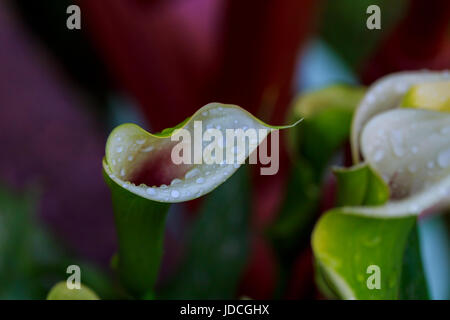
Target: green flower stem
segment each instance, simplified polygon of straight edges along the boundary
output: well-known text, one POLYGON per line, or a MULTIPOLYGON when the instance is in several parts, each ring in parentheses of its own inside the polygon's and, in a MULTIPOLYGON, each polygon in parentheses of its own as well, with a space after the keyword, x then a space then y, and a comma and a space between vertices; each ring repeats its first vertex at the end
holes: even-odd
POLYGON ((107 174, 104 174, 105 179, 109 186, 112 194, 112 200, 116 227, 118 239, 118 270, 121 283, 134 297, 140 298, 151 295, 158 275, 162 254, 166 217, 170 204, 157 202, 146 199, 125 190, 111 180, 107 174))

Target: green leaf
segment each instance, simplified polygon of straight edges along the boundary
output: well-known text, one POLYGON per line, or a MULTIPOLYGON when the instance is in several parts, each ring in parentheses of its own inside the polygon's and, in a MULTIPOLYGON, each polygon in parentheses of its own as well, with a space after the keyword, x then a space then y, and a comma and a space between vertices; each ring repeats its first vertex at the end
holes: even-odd
POLYGON ((11 299, 18 298, 31 299, 41 292, 41 288, 31 281, 30 272, 33 266, 33 258, 30 251, 33 229, 33 220, 30 214, 34 206, 35 198, 29 194, 23 195, 18 195, 8 190, 4 186, 0 186, 0 285, 0 297, 4 299, 11 299))
POLYGON ((375 205, 384 204, 389 198, 389 188, 383 181, 367 164, 363 164, 349 168, 335 168, 334 173, 337 179, 338 188, 337 193, 337 206, 375 205))
POLYGON ((288 182, 286 195, 284 200, 278 217, 274 224, 267 229, 267 233, 274 242, 279 251, 284 252, 288 252, 297 246, 299 240, 306 240, 302 237, 309 237, 309 233, 312 228, 318 203, 320 191, 318 184, 316 182, 314 172, 307 162, 298 159, 293 168, 288 182))
MULTIPOLYGON (((387 219, 372 218, 348 214, 342 209, 333 209, 325 214, 317 224, 312 237, 312 244, 316 261, 325 277, 334 287, 333 291, 342 299, 399 299, 402 283, 402 273, 403 261, 410 233, 415 230, 415 217, 387 219), (369 289, 367 282, 372 273, 367 270, 372 265, 378 266, 380 270, 380 277, 381 285, 380 289, 369 289)), ((414 273, 420 273, 421 270, 410 270, 414 273)))
POLYGON ((249 237, 248 230, 250 206, 249 201, 249 181, 247 168, 243 168, 220 187, 207 196, 191 231, 186 257, 176 275, 172 278, 170 283, 163 288, 159 297, 166 299, 231 299, 235 297, 238 284, 249 253, 249 237))
POLYGON ((47 297, 47 300, 99 300, 99 298, 94 291, 85 285, 81 284, 81 289, 68 289, 66 282, 59 282, 52 288, 47 297))
POLYGON ((405 250, 402 263, 402 269, 401 282, 399 294, 399 299, 411 299, 415 300, 422 299, 429 299, 429 293, 421 258, 417 222, 415 228, 410 233, 405 250))

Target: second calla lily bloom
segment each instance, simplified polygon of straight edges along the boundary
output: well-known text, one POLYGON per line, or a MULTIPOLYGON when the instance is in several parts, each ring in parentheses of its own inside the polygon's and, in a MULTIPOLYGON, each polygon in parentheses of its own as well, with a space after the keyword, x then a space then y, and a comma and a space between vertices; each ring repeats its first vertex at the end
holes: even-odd
POLYGON ((396 74, 383 78, 370 88, 355 114, 352 131, 352 148, 354 159, 358 160, 361 154, 364 161, 368 163, 385 181, 389 185, 391 194, 391 201, 384 206, 375 208, 356 209, 363 214, 387 216, 415 215, 438 205, 447 206, 450 202, 450 113, 436 107, 437 111, 418 107, 410 108, 405 104, 400 108, 405 95, 413 85, 424 83, 431 85, 437 81, 441 87, 443 81, 450 81, 449 72, 429 72, 421 71, 396 74))

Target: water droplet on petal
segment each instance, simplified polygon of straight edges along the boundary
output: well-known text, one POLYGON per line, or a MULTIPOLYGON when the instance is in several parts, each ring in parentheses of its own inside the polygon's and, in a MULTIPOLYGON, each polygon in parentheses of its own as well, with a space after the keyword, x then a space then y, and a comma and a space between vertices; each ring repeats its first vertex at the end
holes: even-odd
POLYGON ((204 183, 204 178, 201 177, 197 179, 196 182, 196 183, 200 184, 204 183))
POLYGON ((409 172, 413 173, 417 171, 417 166, 414 164, 412 164, 408 166, 408 168, 409 172))
POLYGON ((149 146, 145 148, 140 151, 147 153, 145 152, 149 152, 152 151, 154 147, 153 146, 149 146))
POLYGON ((186 173, 185 176, 186 179, 192 178, 196 176, 200 173, 200 170, 196 168, 195 168, 191 170, 186 173))
POLYGON ((404 155, 403 144, 403 139, 402 132, 397 130, 393 130, 391 133, 390 140, 394 153, 397 157, 401 157, 404 155))
POLYGON ((180 194, 179 191, 175 190, 172 190, 171 192, 171 196, 174 198, 178 198, 180 194))
POLYGON ((450 126, 446 126, 448 127, 445 127, 440 130, 441 134, 445 135, 450 134, 450 126))
POLYGON ((136 140, 136 144, 141 145, 145 143, 146 139, 139 139, 141 140, 136 140))
POLYGON ((384 150, 380 149, 376 151, 374 155, 374 161, 376 162, 380 162, 384 157, 384 150))
POLYGON ((446 167, 450 166, 450 149, 448 149, 443 151, 438 154, 437 162, 440 167, 443 168, 448 168, 446 167))
POLYGON ((420 210, 419 206, 415 204, 411 204, 409 207, 409 212, 412 213, 416 213, 420 211, 420 210))

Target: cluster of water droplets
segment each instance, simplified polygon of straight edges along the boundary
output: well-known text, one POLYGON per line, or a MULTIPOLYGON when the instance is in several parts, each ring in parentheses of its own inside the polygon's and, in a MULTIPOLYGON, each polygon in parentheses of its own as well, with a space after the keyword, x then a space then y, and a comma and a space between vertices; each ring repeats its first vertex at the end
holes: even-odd
POLYGON ((427 111, 423 112, 410 109, 405 111, 392 111, 383 115, 370 124, 363 140, 363 151, 365 157, 382 176, 385 182, 389 184, 394 198, 401 198, 420 191, 439 181, 444 177, 450 175, 450 128, 448 121, 442 120, 440 116, 427 111))

